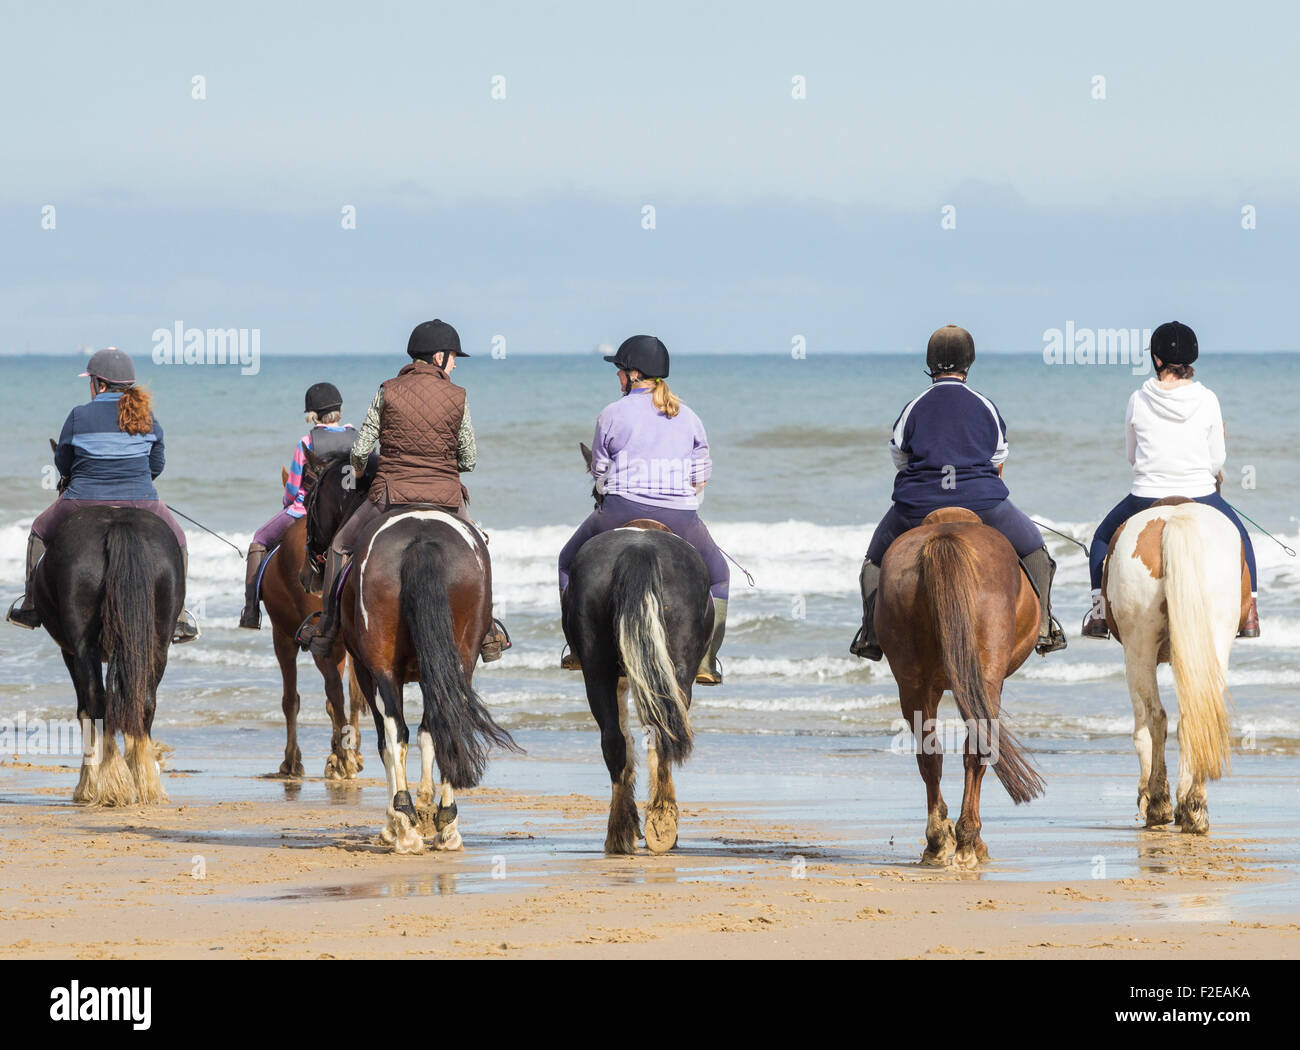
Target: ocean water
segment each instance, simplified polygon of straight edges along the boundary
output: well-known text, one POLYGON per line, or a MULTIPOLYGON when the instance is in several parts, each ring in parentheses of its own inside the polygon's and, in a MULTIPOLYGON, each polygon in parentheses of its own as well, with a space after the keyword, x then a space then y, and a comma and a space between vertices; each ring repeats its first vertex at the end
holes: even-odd
MULTIPOLYGON (((724 652, 725 686, 695 691, 697 728, 739 734, 881 735, 896 733, 897 698, 887 666, 860 661, 846 652, 858 620, 857 573, 872 527, 888 506, 893 473, 885 445, 902 405, 929 383, 916 356, 679 356, 674 360, 673 389, 702 416, 716 466, 701 511, 719 544, 754 575, 754 588, 733 570, 731 615, 724 652)), ((580 676, 557 669, 561 645, 554 563, 560 547, 592 505, 577 443, 590 440, 596 413, 618 395, 613 369, 594 355, 520 357, 467 359, 454 376, 467 390, 479 446, 479 468, 467 477, 472 513, 490 533, 497 609, 511 629, 515 648, 475 677, 484 698, 506 726, 532 730, 590 727, 580 676)), ((302 433, 301 398, 309 383, 327 379, 342 389, 346 419, 358 425, 376 386, 405 362, 401 355, 263 358, 258 374, 243 376, 237 366, 160 366, 138 359, 167 436, 167 468, 158 485, 162 498, 245 548, 256 528, 279 507, 279 474, 302 433)), ((1047 366, 1037 354, 981 356, 971 383, 996 402, 1008 424, 1010 451, 1005 477, 1017 504, 1038 520, 1086 543, 1099 519, 1129 490, 1122 421, 1128 393, 1144 380, 1126 365, 1047 366)), ((158 704, 160 726, 279 725, 280 684, 269 632, 237 631, 244 562, 218 540, 190 526, 190 606, 201 619, 202 641, 173 650, 158 704)), ((1071 641, 1066 652, 1031 659, 1004 690, 1004 710, 1025 741, 1103 741, 1128 737, 1132 722, 1119 644, 1080 639, 1078 628, 1088 602, 1086 557, 1076 545, 1047 534, 1058 567, 1054 605, 1071 641)), ((1206 354, 1197 373, 1221 399, 1228 431, 1227 498, 1294 548, 1300 546, 1295 477, 1300 430, 1288 355, 1206 354)), ((1300 563, 1257 532, 1263 637, 1235 645, 1229 678, 1240 747, 1252 751, 1300 753, 1300 563)), ((49 446, 71 407, 88 396, 79 358, 21 357, 2 361, 10 398, 0 505, 0 589, 8 599, 19 592, 26 534, 32 518, 54 497, 46 485, 49 446)), ((0 628, 0 716, 71 717, 73 692, 60 656, 46 634, 0 628)), ((305 657, 299 660, 304 723, 327 722, 319 680, 305 657)), ((1161 687, 1172 711, 1172 683, 1165 667, 1161 687)))

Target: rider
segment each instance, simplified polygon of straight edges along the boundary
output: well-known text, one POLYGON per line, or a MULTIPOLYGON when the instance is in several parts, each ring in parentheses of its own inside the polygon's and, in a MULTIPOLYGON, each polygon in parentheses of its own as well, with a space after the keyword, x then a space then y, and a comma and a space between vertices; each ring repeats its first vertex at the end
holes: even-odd
POLYGON ((893 488, 893 505, 878 525, 867 550, 860 576, 864 621, 849 649, 854 655, 878 661, 883 655, 874 631, 874 605, 882 558, 891 543, 906 530, 918 526, 933 509, 956 506, 967 508, 1010 541, 1040 599, 1041 617, 1037 651, 1042 654, 1066 648, 1065 635, 1050 613, 1050 589, 1055 567, 1036 525, 1012 503, 1000 474, 1008 453, 1005 424, 993 402, 966 385, 967 374, 975 359, 974 340, 964 328, 949 324, 933 333, 927 347, 927 364, 932 386, 907 404, 894 424, 889 450, 898 471, 893 488))
MULTIPOLYGON (((32 578, 49 539, 65 519, 84 507, 99 505, 140 508, 153 512, 168 524, 180 547, 187 574, 188 558, 185 534, 159 496, 152 482, 164 470, 165 454, 162 429, 153 414, 151 393, 137 386, 133 361, 124 351, 111 347, 93 353, 81 377, 90 379, 91 402, 75 407, 64 422, 53 460, 61 478, 59 498, 34 520, 27 545, 25 595, 9 609, 8 621, 32 630, 42 623, 34 603, 32 578)), ((198 628, 188 612, 183 611, 174 633, 173 642, 190 642, 199 636, 198 628)))
POLYGON ((350 451, 357 435, 351 424, 340 424, 342 399, 338 389, 331 383, 321 382, 309 387, 305 396, 306 421, 311 428, 296 446, 283 493, 283 507, 256 532, 248 550, 246 571, 245 604, 239 623, 240 628, 260 629, 260 604, 258 598, 258 577, 269 550, 277 546, 281 538, 293 522, 304 515, 304 501, 307 491, 302 472, 309 454, 325 457, 350 451))
MULTIPOLYGON (((465 506, 468 496, 458 474, 474 470, 477 462, 476 442, 464 389, 449 380, 458 358, 471 356, 461 350, 458 333, 451 325, 436 319, 418 324, 409 336, 407 352, 413 361, 379 387, 351 450, 351 466, 360 477, 377 442, 379 446, 378 466, 367 497, 339 527, 329 547, 322 586, 323 610, 318 623, 310 616, 297 633, 298 644, 319 656, 328 655, 338 634, 337 584, 363 531, 387 511, 413 506, 436 507, 470 522, 465 506)), ((495 620, 479 652, 485 663, 495 660, 512 645, 500 622, 495 620)))
MULTIPOLYGON (((639 335, 627 339, 607 361, 616 365, 622 398, 608 405, 597 418, 590 467, 604 501, 579 527, 559 555, 559 580, 562 606, 572 563, 581 545, 594 536, 642 517, 658 521, 699 550, 708 568, 714 609, 714 631, 695 678, 699 684, 719 685, 723 678, 716 658, 725 633, 730 569, 698 515, 699 497, 713 469, 705 430, 697 415, 674 395, 668 387, 669 355, 663 343, 653 336, 639 335)), ((572 654, 562 657, 563 668, 580 669, 572 654)))
POLYGON ((1251 539, 1240 519, 1218 491, 1226 456, 1225 431, 1218 399, 1212 391, 1192 379, 1199 348, 1194 331, 1176 320, 1156 327, 1149 344, 1154 373, 1129 399, 1126 416, 1127 455, 1133 470, 1132 492, 1113 508, 1096 530, 1089 550, 1092 604, 1081 631, 1087 637, 1109 638, 1101 594, 1102 571, 1111 538, 1125 520, 1164 497, 1184 496, 1217 509, 1231 520, 1240 534, 1250 579, 1251 599, 1246 622, 1237 637, 1259 637, 1256 561, 1251 539))

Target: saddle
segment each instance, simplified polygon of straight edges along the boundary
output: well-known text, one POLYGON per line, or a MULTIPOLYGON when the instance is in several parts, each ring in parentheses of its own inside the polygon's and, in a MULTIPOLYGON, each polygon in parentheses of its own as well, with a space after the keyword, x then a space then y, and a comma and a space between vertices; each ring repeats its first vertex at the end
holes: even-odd
POLYGON ((641 529, 649 531, 661 531, 673 534, 671 529, 662 523, 652 519, 646 518, 638 518, 630 521, 619 527, 630 528, 641 529))

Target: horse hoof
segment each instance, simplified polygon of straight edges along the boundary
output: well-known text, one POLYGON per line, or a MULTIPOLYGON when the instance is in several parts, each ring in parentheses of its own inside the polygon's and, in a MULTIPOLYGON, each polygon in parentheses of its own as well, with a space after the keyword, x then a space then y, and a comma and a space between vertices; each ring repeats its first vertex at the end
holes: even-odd
POLYGON ((394 853, 410 855, 417 855, 425 852, 424 840, 404 811, 394 808, 388 811, 389 823, 381 832, 381 838, 393 847, 394 853))
POLYGON ((299 778, 303 777, 305 772, 304 767, 301 761, 294 761, 286 760, 279 765, 278 776, 288 778, 299 778))
POLYGON ((434 840, 434 848, 438 851, 456 851, 463 848, 463 840, 454 821, 451 825, 439 832, 434 840))
POLYGON ((343 761, 337 755, 333 753, 327 757, 324 770, 324 778, 328 781, 337 781, 348 779, 345 770, 343 761))
POLYGON ((364 769, 364 761, 359 751, 349 751, 347 754, 346 767, 348 778, 353 778, 364 769))
POLYGON ((1169 824, 1173 818, 1173 806, 1167 798, 1166 799, 1148 803, 1144 827, 1151 828, 1163 826, 1169 824))
POLYGON ((927 849, 923 853, 920 859, 920 865, 930 867, 945 868, 949 867, 952 855, 948 850, 934 851, 927 849))
POLYGON ((976 851, 972 849, 956 851, 952 859, 952 866, 960 870, 970 871, 978 868, 980 861, 976 851))
POLYGON ((644 830, 644 836, 647 848, 653 853, 666 853, 677 844, 677 832, 678 814, 675 807, 665 807, 657 810, 652 809, 647 814, 644 830))

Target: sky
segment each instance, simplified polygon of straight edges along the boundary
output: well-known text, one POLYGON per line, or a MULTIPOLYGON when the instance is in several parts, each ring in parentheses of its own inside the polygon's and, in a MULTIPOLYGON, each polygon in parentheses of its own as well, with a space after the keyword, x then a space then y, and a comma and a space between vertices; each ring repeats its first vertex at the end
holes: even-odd
POLYGON ((1300 75, 1294 58, 1300 15, 1290 4, 1122 4, 610 3, 324 4, 6 4, 0 134, 0 352, 66 352, 85 343, 148 351, 153 330, 175 325, 259 329, 263 353, 400 352, 413 324, 436 315, 457 324, 468 347, 504 338, 512 353, 578 351, 648 330, 683 352, 787 352, 799 336, 811 352, 914 350, 941 323, 963 323, 984 350, 1039 350, 1049 328, 1149 328, 1174 316, 1196 327, 1203 346, 1248 350, 1300 349, 1291 319, 1300 218, 1300 75))

